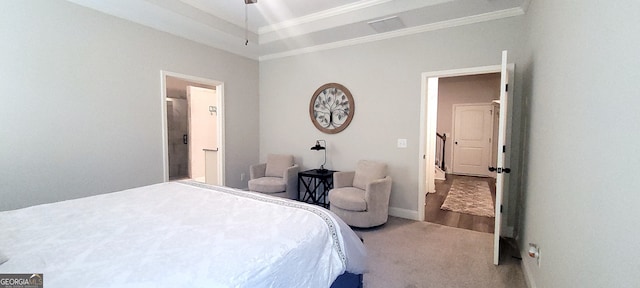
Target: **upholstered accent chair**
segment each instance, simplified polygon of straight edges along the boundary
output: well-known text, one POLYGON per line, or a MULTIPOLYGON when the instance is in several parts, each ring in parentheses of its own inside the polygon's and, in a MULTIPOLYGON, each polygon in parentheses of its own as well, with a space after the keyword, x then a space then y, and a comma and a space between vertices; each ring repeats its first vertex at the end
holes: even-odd
POLYGON ((263 193, 274 196, 298 200, 298 186, 297 175, 300 167, 294 163, 293 155, 268 154, 266 163, 255 164, 250 166, 250 179, 248 182, 249 190, 251 191, 263 193))
POLYGON ((391 177, 387 175, 387 165, 379 162, 364 160, 358 162, 356 171, 336 172, 333 175, 333 182, 334 188, 329 191, 330 210, 337 215, 350 226, 365 228, 382 225, 388 221, 388 210, 392 181, 391 177))

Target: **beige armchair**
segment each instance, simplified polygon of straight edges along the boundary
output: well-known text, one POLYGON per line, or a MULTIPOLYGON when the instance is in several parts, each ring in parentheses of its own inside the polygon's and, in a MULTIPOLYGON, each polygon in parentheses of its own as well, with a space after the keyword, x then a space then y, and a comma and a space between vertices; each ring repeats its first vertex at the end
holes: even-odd
POLYGON ((249 190, 251 191, 263 193, 274 196, 298 200, 298 186, 297 175, 300 167, 294 163, 294 159, 292 155, 288 155, 268 154, 266 163, 262 163, 250 166, 250 179, 248 182, 249 190))
POLYGON ((391 177, 387 175, 387 164, 372 161, 360 160, 355 171, 341 172, 335 172, 333 176, 333 181, 334 188, 329 191, 330 210, 340 217, 344 221, 351 226, 364 228, 382 225, 388 221, 388 210, 392 181, 391 177))

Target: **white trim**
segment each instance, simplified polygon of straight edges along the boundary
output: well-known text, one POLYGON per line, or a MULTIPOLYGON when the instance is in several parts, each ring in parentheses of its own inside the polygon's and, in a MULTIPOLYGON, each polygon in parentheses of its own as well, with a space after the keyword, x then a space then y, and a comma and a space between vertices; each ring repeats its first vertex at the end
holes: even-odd
POLYGON ((226 173, 225 166, 226 153, 225 128, 225 111, 226 111, 224 103, 224 82, 222 82, 216 86, 217 98, 217 105, 222 108, 218 110, 218 127, 217 131, 218 145, 218 165, 217 169, 218 173, 218 184, 221 186, 225 186, 225 177, 226 173))
POLYGON ((218 123, 219 128, 217 133, 219 145, 218 150, 218 178, 221 186, 225 185, 225 146, 225 120, 224 113, 225 109, 224 102, 224 82, 194 76, 161 70, 160 69, 161 83, 161 96, 162 138, 163 153, 162 157, 163 161, 163 182, 169 182, 168 145, 168 130, 166 104, 167 99, 166 90, 166 77, 168 76, 183 79, 192 82, 214 86, 216 86, 218 113, 219 116, 218 123))
POLYGON ((419 26, 402 29, 389 32, 376 34, 350 39, 296 49, 289 50, 284 52, 275 53, 263 55, 259 57, 259 61, 271 60, 314 52, 345 47, 377 41, 426 32, 455 27, 516 16, 523 15, 524 11, 519 7, 507 9, 481 14, 455 19, 438 22, 419 26))
POLYGON ((394 1, 395 0, 365 0, 332 8, 300 17, 266 26, 260 27, 258 30, 259 34, 264 34, 292 27, 311 22, 318 21, 348 13, 354 12, 358 10, 394 1))
POLYGON ((394 207, 389 207, 389 215, 391 216, 403 218, 413 220, 419 221, 418 213, 414 210, 411 210, 394 207))
POLYGON ((425 177, 427 169, 430 169, 428 165, 425 164, 429 161, 426 157, 426 151, 423 131, 425 131, 426 127, 426 113, 422 113, 426 110, 427 100, 427 92, 428 82, 425 77, 421 82, 421 94, 420 111, 421 109, 420 118, 420 129, 419 152, 418 158, 419 160, 419 164, 418 175, 419 173, 418 193, 419 195, 424 195, 423 197, 418 199, 418 216, 417 221, 425 221, 425 216, 426 194, 428 193, 429 187, 425 188, 426 183, 425 177), (423 194, 422 191, 428 191, 423 194))
POLYGON ((161 70, 160 72, 161 80, 161 95, 160 102, 161 112, 162 134, 162 149, 163 153, 162 157, 163 163, 163 182, 169 182, 169 178, 168 147, 168 131, 166 101, 167 103, 166 86, 166 78, 165 71, 161 70))
MULTIPOLYGON (((427 106, 428 116, 437 119, 438 112, 439 78, 429 78, 427 81, 427 102, 430 106, 427 106)), ((430 175, 434 175, 435 179, 435 170, 431 170, 431 165, 426 165, 426 163, 431 163, 435 166, 435 153, 427 153, 425 157, 427 161, 424 166, 426 172, 428 168, 428 170, 430 175)), ((436 137, 429 137, 425 146, 426 151, 435 151, 436 147, 436 137)), ((429 135, 435 135, 437 131, 437 122, 431 121, 426 124, 426 131, 429 131, 429 135)), ((427 182, 427 193, 435 193, 435 183, 435 181, 427 182)), ((421 198, 424 199, 426 202, 426 198, 421 198)))
POLYGON ((500 73, 501 65, 491 65, 489 66, 485 66, 475 67, 456 69, 436 71, 426 72, 422 73, 423 77, 448 77, 465 76, 481 74, 494 73, 500 73))
POLYGON ((233 54, 255 60, 259 58, 259 50, 257 38, 250 37, 250 45, 244 45, 245 41, 244 34, 239 32, 245 30, 240 27, 223 27, 219 25, 222 18, 218 21, 213 20, 209 17, 200 15, 201 10, 188 8, 192 6, 177 4, 184 9, 175 10, 168 7, 176 8, 176 5, 164 4, 157 2, 178 2, 176 1, 114 1, 92 0, 66 0, 73 3, 142 25, 202 44, 213 48, 220 49, 233 54))
POLYGON ((264 29, 259 31, 260 44, 264 44, 327 30, 352 24, 364 23, 376 19, 440 4, 454 1, 452 0, 405 0, 401 1, 375 0, 364 0, 356 3, 346 5, 323 11, 265 27, 272 27, 276 26, 275 30, 264 29))

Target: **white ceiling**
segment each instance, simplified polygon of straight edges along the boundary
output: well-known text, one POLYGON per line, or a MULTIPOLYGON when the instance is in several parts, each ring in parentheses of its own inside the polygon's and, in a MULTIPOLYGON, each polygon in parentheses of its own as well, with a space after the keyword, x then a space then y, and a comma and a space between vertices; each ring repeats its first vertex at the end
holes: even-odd
POLYGON ((520 15, 524 14, 530 0, 260 0, 255 4, 245 5, 243 0, 67 0, 78 4, 204 44, 254 59, 265 60, 391 38, 417 33, 520 15), (367 23, 380 19, 389 19, 376 24, 382 31, 378 31, 367 23), (245 8, 247 9, 248 20, 245 31, 245 8), (249 43, 244 45, 248 37, 249 43))

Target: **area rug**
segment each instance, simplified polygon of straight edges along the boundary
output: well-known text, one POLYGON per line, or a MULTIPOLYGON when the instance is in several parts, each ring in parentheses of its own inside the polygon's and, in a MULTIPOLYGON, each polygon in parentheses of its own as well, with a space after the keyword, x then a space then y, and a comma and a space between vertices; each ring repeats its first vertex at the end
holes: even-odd
POLYGON ((441 207, 441 209, 456 212, 480 216, 490 217, 494 217, 494 207, 488 183, 484 180, 478 180, 462 178, 457 178, 453 180, 452 185, 444 202, 441 207))

